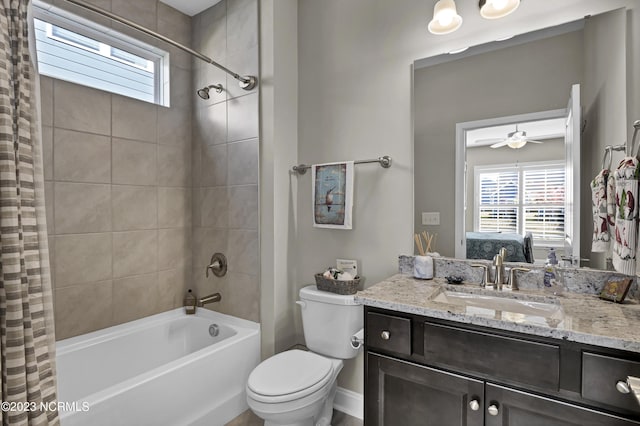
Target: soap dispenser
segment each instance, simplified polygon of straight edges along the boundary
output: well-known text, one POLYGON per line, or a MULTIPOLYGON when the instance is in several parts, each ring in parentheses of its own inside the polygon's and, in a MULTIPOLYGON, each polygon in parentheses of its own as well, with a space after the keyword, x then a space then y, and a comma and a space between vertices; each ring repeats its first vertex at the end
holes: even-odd
POLYGON ((550 292, 554 294, 561 294, 563 289, 562 282, 559 272, 557 268, 558 262, 554 248, 551 248, 548 255, 545 265, 543 282, 545 290, 550 292))
POLYGON ((189 315, 197 313, 196 312, 196 298, 193 294, 191 289, 189 289, 187 294, 184 299, 185 314, 189 315))

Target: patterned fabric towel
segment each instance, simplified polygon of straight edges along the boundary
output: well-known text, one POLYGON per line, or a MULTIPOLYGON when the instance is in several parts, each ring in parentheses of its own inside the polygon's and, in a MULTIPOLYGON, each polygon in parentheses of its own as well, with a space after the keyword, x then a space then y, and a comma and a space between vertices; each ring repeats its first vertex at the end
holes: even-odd
POLYGON ((627 275, 636 275, 637 238, 638 230, 638 178, 640 170, 638 158, 626 157, 620 163, 618 167, 613 173, 615 184, 615 201, 616 205, 615 220, 615 237, 613 245, 613 265, 616 270, 627 275))
POLYGON ((593 223, 592 248, 592 252, 607 252, 610 247, 610 228, 613 229, 613 220, 613 215, 609 216, 608 208, 612 209, 611 213, 615 213, 615 189, 613 186, 610 191, 608 184, 612 184, 614 179, 610 177, 610 171, 604 168, 594 179, 591 183, 592 199, 593 223))

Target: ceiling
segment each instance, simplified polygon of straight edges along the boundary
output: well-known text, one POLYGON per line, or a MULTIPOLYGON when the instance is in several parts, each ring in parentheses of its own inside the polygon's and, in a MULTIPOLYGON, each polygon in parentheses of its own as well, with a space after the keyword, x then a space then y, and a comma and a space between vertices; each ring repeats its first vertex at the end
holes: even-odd
POLYGON ((222 0, 160 0, 160 1, 189 16, 193 16, 199 13, 220 2, 222 0))
MULTIPOLYGON (((565 118, 550 119, 523 123, 518 123, 518 130, 526 131, 528 137, 535 140, 539 140, 552 139, 564 137, 565 129, 565 118)), ((515 131, 516 124, 508 124, 471 130, 466 133, 467 139, 467 147, 471 148, 491 145, 496 142, 485 142, 482 140, 502 138, 506 138, 508 133, 515 131)))

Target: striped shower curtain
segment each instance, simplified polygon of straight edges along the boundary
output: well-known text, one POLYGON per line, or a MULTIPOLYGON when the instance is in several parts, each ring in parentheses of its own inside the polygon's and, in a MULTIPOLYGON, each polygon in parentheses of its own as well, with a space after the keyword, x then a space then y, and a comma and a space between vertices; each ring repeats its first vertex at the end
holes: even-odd
POLYGON ((56 401, 55 353, 51 287, 45 215, 38 81, 34 63, 35 55, 29 48, 35 44, 30 42, 32 22, 29 12, 29 0, 0 0, 0 271, 0 368, 1 378, 0 417, 3 425, 59 425, 56 401))

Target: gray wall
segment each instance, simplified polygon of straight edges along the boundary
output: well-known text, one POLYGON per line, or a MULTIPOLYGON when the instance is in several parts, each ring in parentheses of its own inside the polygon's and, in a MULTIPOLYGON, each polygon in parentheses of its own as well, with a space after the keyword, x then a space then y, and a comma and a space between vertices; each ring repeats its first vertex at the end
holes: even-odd
POLYGON ((565 108, 568 100, 571 84, 582 83, 582 30, 562 35, 490 52, 416 70, 414 74, 415 128, 414 152, 415 158, 415 207, 414 224, 416 232, 424 230, 438 233, 437 251, 446 256, 454 256, 455 217, 452 213, 455 207, 454 179, 455 171, 455 123, 526 113, 565 108), (441 226, 422 226, 420 214, 425 211, 440 211, 441 226))
MULTIPOLYGON (((593 224, 589 189, 591 180, 601 170, 604 146, 623 144, 627 139, 627 106, 626 25, 626 11, 618 10, 589 18, 585 24, 584 77, 585 83, 581 91, 584 119, 586 123, 582 137, 582 166, 581 187, 583 191, 581 210, 581 257, 592 259, 587 266, 605 269, 605 254, 591 253, 591 247, 593 224)), ((616 160, 623 158, 623 153, 614 153, 612 167, 616 168, 616 160)))
MULTIPOLYGON (((55 294, 56 339, 61 339, 132 320, 180 306, 190 278, 191 192, 191 60, 171 49, 171 108, 164 107, 45 77, 41 79, 43 135, 47 217, 55 294)), ((170 37, 186 43, 190 41, 190 18, 155 0, 138 1, 134 4, 116 0, 100 0, 100 6, 154 29, 159 28, 170 37)))
MULTIPOLYGON (((199 60, 194 60, 194 89, 213 84, 223 83, 224 91, 218 94, 211 90, 211 100, 203 100, 193 94, 189 99, 193 104, 194 117, 193 122, 194 131, 192 148, 193 182, 193 252, 192 275, 196 293, 199 297, 215 292, 222 293, 221 303, 206 306, 214 310, 254 321, 260 321, 259 251, 258 224, 259 135, 258 88, 248 92, 239 88, 235 80, 221 71, 199 60), (222 278, 212 276, 205 278, 205 268, 215 252, 225 253, 228 261, 228 274, 222 278)), ((224 64, 241 75, 258 75, 258 0, 224 0, 214 6, 193 17, 192 43, 194 48, 224 64)))
MULTIPOLYGON (((433 12, 433 3, 420 0, 403 0, 399 2, 360 0, 300 0, 298 6, 299 97, 282 99, 292 105, 299 103, 298 161, 310 163, 367 158, 384 154, 393 155, 394 165, 387 171, 373 165, 356 167, 355 229, 351 231, 311 230, 310 185, 309 177, 297 178, 299 189, 287 199, 296 203, 290 225, 296 230, 295 257, 282 263, 297 270, 296 278, 286 284, 294 294, 301 285, 312 282, 313 274, 332 263, 337 256, 352 256, 361 260, 367 287, 397 271, 397 254, 413 252, 413 227, 412 64, 415 60, 473 44, 485 43, 510 34, 519 34, 577 19, 622 5, 632 5, 636 0, 579 0, 522 2, 520 12, 502 20, 483 22, 475 31, 464 24, 458 32, 445 36, 432 36, 425 30, 426 21, 433 12), (547 13, 527 14, 528 6, 543 3, 547 13)), ((362 362, 347 364, 340 377, 339 384, 362 393, 362 362)), ((469 21, 477 14, 477 2, 457 2, 458 11, 469 21)), ((276 257, 287 259, 288 253, 278 250, 276 257)), ((301 328, 297 328, 298 336, 302 340, 301 328)), ((267 149, 282 149, 271 144, 267 149)), ((270 124, 281 125, 273 119, 270 124)))

